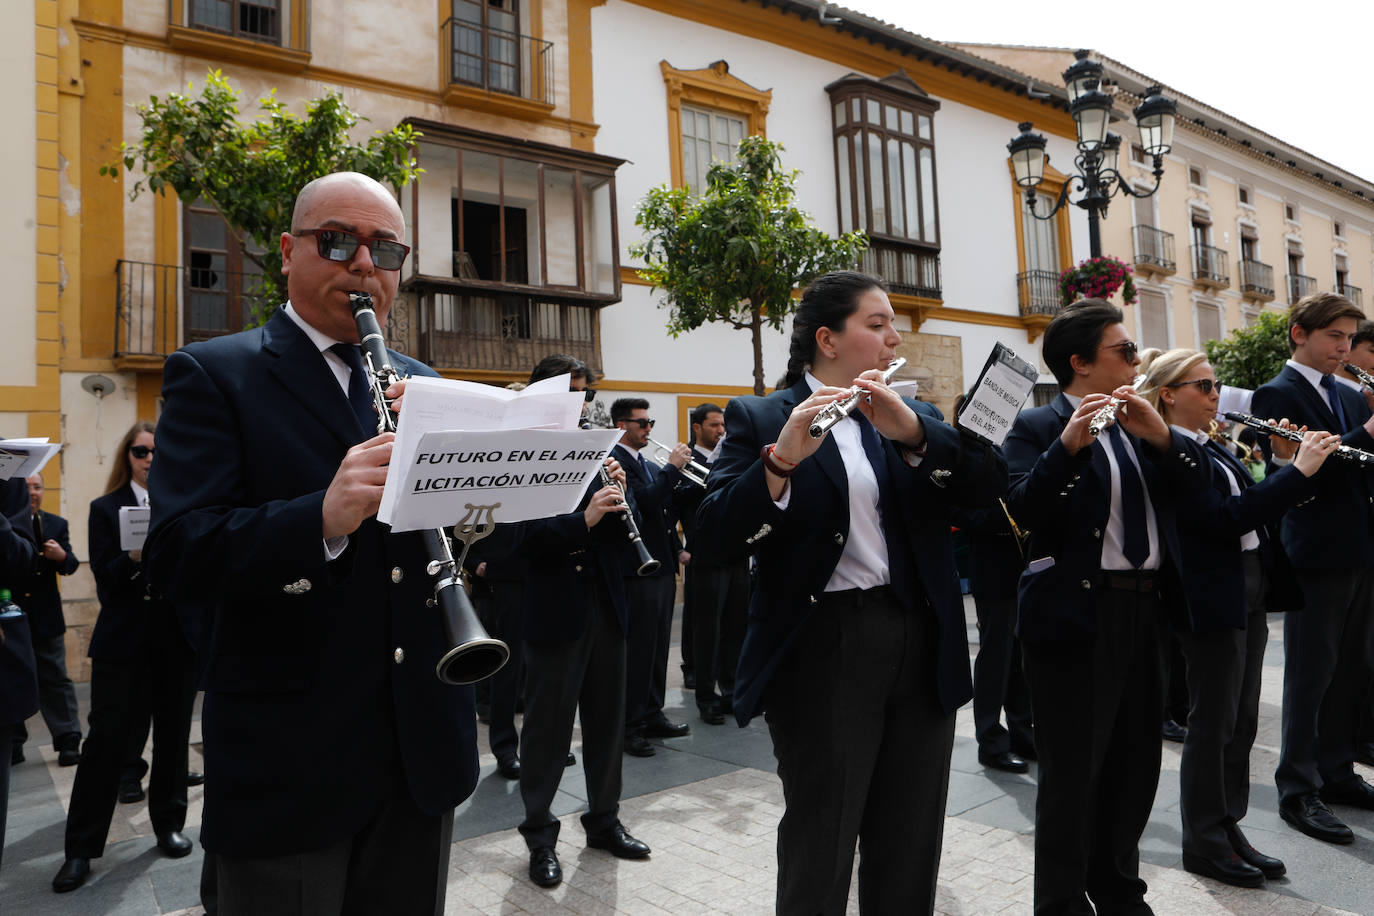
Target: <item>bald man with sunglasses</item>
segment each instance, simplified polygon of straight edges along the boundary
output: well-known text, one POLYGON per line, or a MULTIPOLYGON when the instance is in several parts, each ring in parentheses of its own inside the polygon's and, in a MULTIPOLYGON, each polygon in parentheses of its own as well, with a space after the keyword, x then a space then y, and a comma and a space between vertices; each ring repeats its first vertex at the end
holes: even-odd
MULTIPOLYGON (((472 689, 441 684, 433 671, 445 643, 438 612, 425 607, 433 586, 419 533, 393 534, 376 519, 394 434, 378 434, 348 294, 367 292, 385 329, 406 254, 404 219, 392 193, 362 174, 338 173, 310 182, 297 198, 291 226, 279 239, 289 298, 261 328, 189 345, 168 358, 164 371, 164 410, 157 434, 159 466, 150 483, 153 524, 144 554, 149 574, 163 592, 201 615, 199 654, 207 773, 201 841, 206 850, 201 896, 210 915, 339 912, 442 913, 454 806, 471 794, 478 772, 472 689)), ((436 374, 426 366, 392 351, 390 361, 402 376, 436 374)))

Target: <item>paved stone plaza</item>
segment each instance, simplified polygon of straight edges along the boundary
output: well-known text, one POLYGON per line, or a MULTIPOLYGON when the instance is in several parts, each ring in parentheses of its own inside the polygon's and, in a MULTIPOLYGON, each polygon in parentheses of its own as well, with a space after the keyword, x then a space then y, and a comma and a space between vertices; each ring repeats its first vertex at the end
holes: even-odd
MULTIPOLYGON (((568 769, 555 810, 564 823, 558 850, 566 877, 552 892, 535 888, 525 876, 528 855, 514 826, 522 815, 517 786, 499 777, 482 735, 483 774, 475 795, 457 813, 448 889, 447 913, 764 914, 772 911, 775 869, 775 828, 782 810, 767 731, 760 720, 746 729, 702 724, 679 680, 669 691, 669 716, 692 723, 691 737, 658 742, 654 758, 624 758, 623 823, 654 850, 650 860, 626 862, 583 847, 577 815, 584 801, 578 734, 572 739, 580 764, 568 769)), ((1278 745, 1278 719, 1282 669, 1281 618, 1273 617, 1263 689, 1260 732, 1252 763, 1254 794, 1245 827, 1255 847, 1286 860, 1290 876, 1259 890, 1242 890, 1194 877, 1181 869, 1178 785, 1179 745, 1164 743, 1164 766, 1152 820, 1142 844, 1142 871, 1150 887, 1148 901, 1159 916, 1218 914, 1237 916, 1300 916, 1374 912, 1374 812, 1336 809, 1357 834, 1353 846, 1333 847, 1305 837, 1279 821, 1272 776, 1278 745)), ((166 859, 155 849, 145 804, 119 805, 105 857, 94 861, 91 881, 70 895, 52 894, 49 883, 60 865, 65 812, 75 768, 58 768, 40 719, 34 718, 25 762, 14 769, 0 894, 0 913, 28 916, 140 916, 197 912, 200 850, 181 860, 166 859)), ((1031 912, 1034 777, 986 772, 977 763, 970 708, 959 712, 937 912, 951 916, 1031 912)), ((284 765, 300 766, 311 750, 307 734, 299 747, 279 749, 284 765)), ((197 839, 201 789, 192 789, 187 835, 197 839)), ((88 689, 78 684, 84 718, 88 689)), ((198 745, 192 751, 192 768, 200 767, 198 745)), ((192 740, 199 741, 199 721, 193 723, 192 740)))

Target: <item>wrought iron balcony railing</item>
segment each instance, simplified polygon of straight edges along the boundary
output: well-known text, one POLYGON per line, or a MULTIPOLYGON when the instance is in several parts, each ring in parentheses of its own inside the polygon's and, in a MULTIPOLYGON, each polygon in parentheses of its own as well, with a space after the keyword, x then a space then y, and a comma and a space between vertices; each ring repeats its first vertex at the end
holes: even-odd
POLYGON ((184 343, 239 331, 252 322, 265 303, 258 293, 261 275, 256 273, 232 273, 221 269, 212 261, 203 265, 182 266, 120 260, 117 264, 115 356, 165 357, 184 343))
POLYGON ((1305 275, 1289 273, 1287 277, 1287 286, 1290 305, 1295 304, 1303 297, 1315 291, 1317 287, 1317 282, 1315 278, 1305 275))
POLYGON ((885 280, 891 292, 901 294, 933 299, 941 298, 940 256, 938 250, 934 250, 887 242, 881 239, 871 239, 871 247, 864 252, 861 266, 864 271, 879 276, 885 280))
POLYGON ((1270 265, 1254 260, 1243 259, 1239 261, 1242 293, 1266 300, 1273 300, 1275 292, 1273 274, 1273 269, 1270 265))
POLYGON ((1194 280, 1204 285, 1219 287, 1228 286, 1230 281, 1226 251, 1209 245, 1191 245, 1194 280))
POLYGON ((1338 290, 1340 294, 1346 297, 1355 305, 1362 308, 1362 288, 1345 283, 1340 285, 1338 290))
POLYGON ((1162 272, 1173 273, 1176 269, 1173 234, 1150 226, 1141 224, 1133 227, 1135 262, 1138 266, 1156 268, 1162 272))
POLYGON ((444 25, 445 83, 476 88, 550 105, 554 104, 554 44, 534 37, 491 28, 457 18, 449 18, 444 25))
POLYGON ((1018 299, 1021 316, 1026 317, 1032 315, 1045 315, 1053 317, 1058 314, 1061 308, 1061 299, 1059 291, 1059 274, 1052 271, 1032 270, 1017 274, 1018 299))

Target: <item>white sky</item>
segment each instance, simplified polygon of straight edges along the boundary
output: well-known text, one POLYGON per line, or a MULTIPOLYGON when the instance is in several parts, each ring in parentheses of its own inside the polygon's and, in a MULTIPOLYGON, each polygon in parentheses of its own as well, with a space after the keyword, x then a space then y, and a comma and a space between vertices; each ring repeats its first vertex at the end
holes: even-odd
POLYGON ((995 0, 849 0, 836 4, 870 15, 934 40, 1092 48, 1184 93, 1367 180, 1374 180, 1374 130, 1367 98, 1372 77, 1369 31, 1374 21, 1374 8, 1359 0, 1311 0, 1293 5, 1274 0, 1242 4, 1227 0, 1141 0, 1125 3, 1082 4, 995 0))

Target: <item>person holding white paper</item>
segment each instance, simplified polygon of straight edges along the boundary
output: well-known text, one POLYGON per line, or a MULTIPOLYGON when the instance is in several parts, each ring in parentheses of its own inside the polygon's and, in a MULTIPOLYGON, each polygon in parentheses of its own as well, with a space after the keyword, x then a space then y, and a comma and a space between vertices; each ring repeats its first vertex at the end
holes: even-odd
POLYGON ((74 782, 65 835, 65 860, 52 884, 58 894, 80 888, 90 873, 90 859, 102 856, 114 810, 130 737, 151 714, 153 725, 152 775, 149 785, 149 813, 159 849, 172 858, 188 855, 194 846, 182 833, 186 816, 189 730, 195 691, 192 673, 192 654, 172 605, 150 587, 143 568, 141 551, 124 551, 119 548, 118 519, 120 507, 148 505, 148 478, 155 451, 153 423, 138 420, 121 440, 105 494, 91 503, 89 522, 89 551, 101 609, 91 638, 91 704, 86 741, 74 782))

